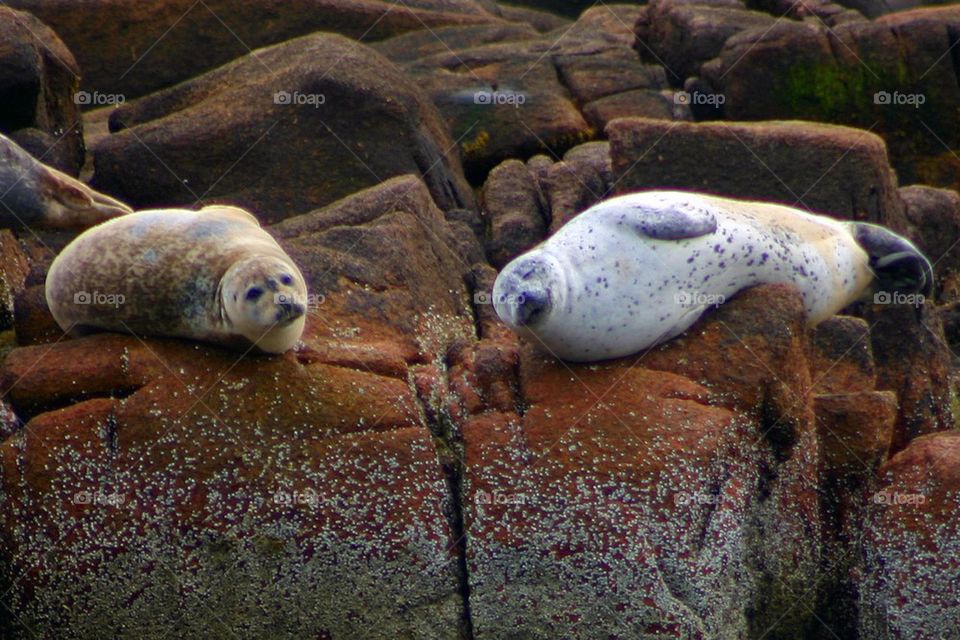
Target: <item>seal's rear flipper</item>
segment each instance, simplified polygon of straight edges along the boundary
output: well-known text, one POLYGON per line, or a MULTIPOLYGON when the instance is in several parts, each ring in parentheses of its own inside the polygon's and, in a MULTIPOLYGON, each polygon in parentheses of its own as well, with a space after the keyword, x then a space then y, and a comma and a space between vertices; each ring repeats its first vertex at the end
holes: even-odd
POLYGON ((51 229, 69 229, 82 230, 110 219, 130 213, 132 209, 125 204, 93 189, 76 179, 39 161, 9 138, 0 134, 0 227, 15 227, 24 226, 51 229))
POLYGON ((53 168, 41 164, 38 168, 39 174, 37 181, 41 195, 41 203, 46 210, 42 225, 49 228, 72 229, 85 229, 110 219, 133 212, 129 206, 104 194, 97 192, 78 180, 53 168))
POLYGON ((874 289, 878 291, 917 293, 930 296, 933 290, 934 281, 932 264, 913 243, 881 226, 867 223, 852 223, 857 242, 869 254, 870 266, 877 280, 874 289))

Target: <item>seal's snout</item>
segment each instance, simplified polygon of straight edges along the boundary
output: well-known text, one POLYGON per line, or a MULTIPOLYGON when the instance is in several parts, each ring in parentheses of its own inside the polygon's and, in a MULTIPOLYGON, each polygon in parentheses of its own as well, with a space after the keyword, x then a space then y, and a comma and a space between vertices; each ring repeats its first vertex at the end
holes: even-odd
POLYGON ((549 283, 549 266, 536 259, 526 259, 508 265, 497 278, 494 288, 494 305, 498 315, 506 324, 515 327, 531 327, 543 320, 547 315, 552 305, 552 295, 549 283))
POLYGON ((305 311, 304 305, 297 302, 289 301, 277 303, 278 310, 277 315, 277 323, 288 323, 304 315, 305 311))
POLYGON ((515 318, 518 325, 525 326, 535 325, 544 315, 550 309, 550 296, 549 291, 542 289, 536 290, 525 290, 520 293, 514 303, 516 307, 515 318))

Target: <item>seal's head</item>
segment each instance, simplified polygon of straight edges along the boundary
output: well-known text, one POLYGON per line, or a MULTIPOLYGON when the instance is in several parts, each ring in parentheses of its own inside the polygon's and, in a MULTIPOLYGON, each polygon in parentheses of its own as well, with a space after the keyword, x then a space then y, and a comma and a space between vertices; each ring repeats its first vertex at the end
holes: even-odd
POLYGON ((304 328, 307 302, 307 289, 302 275, 294 265, 282 258, 257 256, 241 260, 230 267, 221 281, 221 313, 234 332, 247 338, 263 351, 269 353, 282 353, 293 347, 299 339, 304 328))
POLYGON ((493 303, 500 319, 515 330, 522 333, 534 333, 541 336, 550 332, 551 319, 557 310, 563 308, 566 288, 563 268, 557 259, 545 252, 535 250, 512 261, 499 274, 495 282, 493 292, 493 303))
POLYGON ((881 226, 869 223, 851 222, 854 238, 869 256, 869 265, 875 277, 875 282, 870 294, 876 291, 896 291, 908 293, 919 293, 926 297, 931 296, 935 287, 933 268, 927 257, 909 240, 881 226))

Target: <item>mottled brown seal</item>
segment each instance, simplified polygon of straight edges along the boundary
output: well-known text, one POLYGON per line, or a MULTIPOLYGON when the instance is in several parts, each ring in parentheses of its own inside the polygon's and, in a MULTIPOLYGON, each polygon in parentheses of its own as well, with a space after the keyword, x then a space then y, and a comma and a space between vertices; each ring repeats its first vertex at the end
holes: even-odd
POLYGON ((92 189, 74 178, 40 162, 13 141, 0 134, 0 227, 32 227, 50 229, 84 229, 132 211, 127 205, 92 189))
POLYGON ((173 209, 140 211, 109 221, 82 233, 55 258, 46 280, 46 300, 55 319, 64 331, 75 333, 103 330, 203 340, 243 350, 253 345, 266 353, 282 353, 295 345, 304 329, 307 293, 304 277, 291 259, 249 212, 230 206, 210 206, 197 211, 173 209))

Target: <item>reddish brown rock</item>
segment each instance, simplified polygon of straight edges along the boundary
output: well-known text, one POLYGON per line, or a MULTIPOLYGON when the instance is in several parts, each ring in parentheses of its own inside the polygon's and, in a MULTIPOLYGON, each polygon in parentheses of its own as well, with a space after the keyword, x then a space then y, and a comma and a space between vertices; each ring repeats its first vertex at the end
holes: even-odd
POLYGON ((731 120, 797 119, 814 120, 860 127, 881 135, 888 142, 895 167, 903 183, 924 183, 955 188, 960 184, 960 161, 949 152, 960 144, 954 123, 960 95, 951 53, 956 31, 960 26, 960 11, 953 5, 890 14, 874 21, 852 20, 827 28, 822 19, 778 20, 772 28, 744 31, 729 38, 717 58, 701 66, 701 75, 714 91, 725 95, 724 114, 731 120))
POLYGON ((960 434, 953 431, 920 436, 883 467, 884 486, 872 496, 871 504, 863 526, 864 567, 859 581, 859 636, 898 639, 932 639, 953 636, 957 629, 956 604, 957 590, 956 577, 960 569, 960 516, 956 497, 960 488, 960 434))
MULTIPOLYGON (((670 637, 734 637, 757 625, 786 637, 800 636, 811 618, 789 608, 818 569, 806 541, 819 535, 818 501, 814 490, 817 460, 814 426, 809 408, 794 409, 794 448, 772 445, 769 423, 755 417, 768 399, 740 397, 740 391, 773 388, 780 379, 783 395, 795 394, 806 408, 802 333, 791 333, 803 320, 798 295, 764 286, 751 297, 739 296, 681 344, 665 345, 660 361, 650 355, 591 365, 567 365, 524 348, 520 355, 520 413, 490 408, 466 421, 462 429, 465 453, 462 497, 474 636, 481 639, 531 633, 574 638, 652 634, 670 637), (720 382, 712 390, 674 372, 711 368, 720 329, 740 337, 722 341, 728 350, 721 366, 752 378, 745 384, 720 382), (748 622, 744 610, 752 610, 755 622, 748 622), (653 371, 649 362, 672 370, 653 371), (743 347, 729 351, 739 338, 743 347)), ((774 412, 767 416, 772 423, 788 417, 774 412)))
POLYGON ((576 215, 605 198, 613 185, 610 157, 609 142, 598 141, 576 146, 567 152, 562 160, 547 167, 542 182, 550 214, 550 234, 554 233, 576 215))
POLYGON ((904 230, 907 225, 894 174, 888 163, 886 147, 878 136, 860 130, 810 122, 716 123, 689 123, 637 118, 614 121, 608 127, 614 176, 620 193, 641 189, 672 187, 706 192, 737 198, 772 201, 844 219, 862 220, 884 224, 896 230, 904 230))
POLYGON ((576 21, 565 30, 561 29, 550 34, 556 42, 563 35, 567 42, 578 39, 600 40, 607 43, 617 45, 617 49, 631 47, 634 41, 633 26, 647 8, 637 3, 590 3, 577 17, 576 21))
POLYGON ((954 407, 958 384, 953 363, 954 357, 947 343, 940 318, 929 305, 895 304, 880 304, 867 307, 863 315, 871 327, 872 348, 876 362, 877 389, 895 391, 900 405, 891 448, 893 452, 899 451, 917 436, 954 428, 957 418, 954 407))
POLYGON ((604 130, 608 123, 617 118, 629 118, 633 117, 656 118, 668 120, 679 119, 690 119, 688 106, 686 112, 686 117, 678 113, 678 106, 682 109, 683 105, 677 105, 671 97, 674 93, 655 90, 638 89, 604 97, 588 103, 583 106, 583 114, 590 125, 598 130, 604 130))
POLYGON ((630 91, 645 89, 660 90, 669 86, 663 68, 657 65, 643 64, 634 52, 628 49, 615 49, 600 55, 578 55, 558 56, 555 61, 561 80, 579 104, 584 104, 606 97, 630 91))
POLYGON ((405 32, 448 25, 474 25, 501 22, 476 1, 462 0, 443 2, 413 0, 400 4, 376 0, 298 0, 278 5, 238 0, 207 0, 202 4, 186 0, 168 0, 146 4, 133 0, 97 0, 79 5, 69 0, 11 0, 9 6, 28 10, 56 30, 75 54, 83 73, 83 89, 107 94, 122 94, 129 100, 191 78, 249 53, 253 49, 281 42, 316 31, 336 32, 367 43, 405 32))
POLYGON ((399 35, 371 44, 371 48, 398 64, 408 63, 432 55, 491 44, 529 40, 539 38, 539 32, 531 26, 524 24, 513 24, 493 23, 464 26, 448 26, 432 29, 421 29, 399 35))
POLYGON ((523 157, 543 150, 556 155, 594 135, 559 80, 550 55, 553 41, 544 36, 536 40, 494 44, 439 53, 405 65, 405 69, 433 100, 445 119, 459 148, 467 175, 475 183, 481 182, 488 171, 502 161, 512 157, 523 157))
POLYGON ((434 203, 424 183, 415 176, 400 176, 310 213, 287 220, 271 228, 305 276, 316 305, 303 338, 309 346, 322 344, 363 348, 370 345, 409 362, 426 362, 445 352, 447 345, 457 338, 475 334, 465 282, 474 260, 482 259, 482 251, 474 239, 472 252, 459 251, 459 238, 434 203))
POLYGON ((570 21, 550 11, 544 11, 517 6, 504 4, 498 4, 499 14, 502 18, 511 22, 518 22, 527 24, 533 27, 539 32, 548 32, 570 26, 570 21))
POLYGON ((864 392, 817 396, 814 404, 822 456, 821 460, 820 487, 824 533, 823 564, 826 576, 819 586, 818 615, 825 629, 820 636, 834 634, 839 637, 857 637, 857 622, 858 588, 855 576, 863 570, 860 543, 862 538, 863 518, 870 505, 870 499, 880 485, 879 467, 887 458, 897 414, 896 396, 891 392, 864 392))
POLYGON ((88 347, 85 361, 63 361, 62 382, 83 384, 96 365, 89 357, 96 353, 122 366, 127 354, 134 363, 153 357, 152 378, 123 400, 94 399, 33 418, 18 434, 0 444, 0 475, 4 482, 3 539, 15 575, 22 576, 9 596, 22 623, 67 637, 94 637, 132 627, 159 609, 176 613, 177 622, 161 623, 190 637, 211 636, 224 626, 261 635, 356 636, 373 626, 422 637, 450 637, 462 616, 451 533, 441 508, 447 491, 434 446, 407 382, 323 364, 301 365, 292 357, 235 360, 237 356, 209 348, 187 362, 177 360, 182 346, 151 342, 136 353, 129 338, 119 338, 114 346, 77 339, 75 348, 88 347), (291 607, 283 622, 260 616, 262 602, 291 607))
POLYGON ((0 7, 0 67, 4 70, 0 77, 0 131, 9 135, 35 157, 75 176, 83 162, 83 130, 77 98, 80 79, 80 69, 70 50, 52 29, 29 13, 10 9, 7 5, 0 7))
POLYGON ((960 236, 960 194, 950 189, 940 189, 919 185, 914 185, 899 189, 905 204, 906 216, 913 230, 911 237, 930 260, 934 267, 938 303, 956 302, 960 300, 960 282, 958 278, 960 271, 960 248, 956 241, 960 236))
POLYGON ((25 346, 53 342, 60 338, 64 334, 50 312, 46 302, 44 284, 28 286, 14 298, 14 326, 17 343, 21 346, 25 346))
POLYGON ((5 330, 13 328, 15 307, 14 302, 17 296, 23 291, 30 266, 29 260, 15 237, 11 231, 4 229, 0 231, 0 330, 5 330))
POLYGON ((495 167, 488 176, 481 193, 481 206, 489 226, 489 241, 486 248, 490 263, 500 269, 512 259, 540 242, 546 236, 546 202, 534 177, 524 164, 517 160, 509 160, 495 167))
POLYGON ((701 64, 716 57, 729 37, 739 32, 754 29, 765 30, 774 24, 775 17, 767 13, 748 10, 738 1, 704 2, 674 2, 670 0, 660 0, 651 4, 642 26, 637 29, 637 40, 635 47, 642 57, 662 65, 669 70, 669 75, 674 86, 680 86, 688 77, 698 75, 701 64))
POLYGON ((114 134, 99 141, 94 151, 96 185, 139 207, 183 205, 214 201, 247 207, 266 222, 275 222, 313 209, 399 174, 413 173, 422 176, 438 205, 445 209, 472 206, 472 194, 464 181, 454 145, 432 104, 407 76, 383 57, 349 39, 331 34, 314 34, 263 49, 209 73, 121 107, 110 116, 114 134), (328 60, 339 61, 331 69, 328 60))
POLYGON ((863 319, 847 316, 835 316, 824 321, 816 326, 811 334, 810 347, 807 354, 815 393, 827 395, 860 393, 874 390, 877 376, 871 344, 870 327, 863 319))

